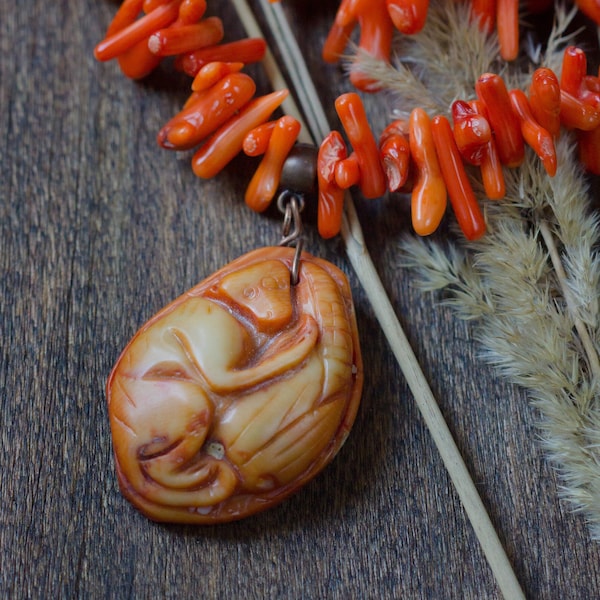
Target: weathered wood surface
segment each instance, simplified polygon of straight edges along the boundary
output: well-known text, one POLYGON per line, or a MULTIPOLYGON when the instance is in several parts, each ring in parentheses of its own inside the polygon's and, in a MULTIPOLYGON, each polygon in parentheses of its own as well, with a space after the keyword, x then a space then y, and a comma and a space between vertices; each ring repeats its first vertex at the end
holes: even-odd
MULTIPOLYGON (((236 598, 496 598, 497 587, 441 462, 339 242, 322 242, 314 232, 314 212, 307 217, 307 249, 348 271, 354 289, 366 370, 363 401, 353 433, 333 464, 304 490, 277 508, 245 521, 211 528, 156 525, 141 516, 120 496, 114 475, 104 385, 111 366, 134 331, 159 308, 216 269, 247 250, 278 242, 280 223, 275 212, 257 217, 240 200, 254 164, 242 157, 213 181, 199 181, 191 172, 188 155, 176 156, 156 147, 155 132, 182 103, 189 81, 164 69, 141 84, 123 79, 115 64, 97 64, 91 53, 118 5, 110 1, 54 2, 0 0, 0 218, 1 310, 0 596, 18 598, 101 597, 236 598)), ((396 197, 358 203, 372 256, 528 597, 586 599, 600 596, 600 547, 591 541, 583 520, 557 499, 559 482, 536 445, 536 415, 522 391, 508 385, 480 361, 468 325, 411 286, 411 275, 397 267, 399 237, 409 228, 406 205, 396 197)), ((319 50, 337 3, 308 1, 287 6, 331 117, 336 94, 351 89, 338 68, 321 65, 319 50)), ((230 39, 242 37, 238 21, 223 1, 212 9, 225 19, 230 39)), ((387 117, 374 97, 368 103, 374 120, 387 117)))

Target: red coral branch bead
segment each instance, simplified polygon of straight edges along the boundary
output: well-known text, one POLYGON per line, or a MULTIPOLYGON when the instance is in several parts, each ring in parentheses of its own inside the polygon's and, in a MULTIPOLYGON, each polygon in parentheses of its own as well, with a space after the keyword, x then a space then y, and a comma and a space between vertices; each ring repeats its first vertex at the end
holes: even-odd
POLYGON ((552 136, 557 137, 560 131, 560 110, 561 100, 560 87, 558 79, 554 72, 548 68, 543 67, 537 69, 533 74, 531 83, 529 89, 529 101, 532 113, 537 122, 549 132, 552 136))
POLYGON ((335 102, 336 110, 357 158, 360 169, 360 190, 366 198, 375 198, 380 196, 385 192, 386 186, 385 176, 379 158, 379 152, 376 141, 370 128, 362 101, 357 93, 347 93, 338 97, 335 102))
POLYGON ((491 73, 484 73, 477 81, 475 87, 476 93, 481 102, 485 105, 487 118, 493 130, 501 162, 509 167, 516 167, 522 163, 524 156, 524 143, 519 122, 513 110, 507 89, 503 80, 499 75, 491 73))
POLYGON ((429 0, 386 0, 387 9, 394 25, 401 33, 410 35, 415 34, 421 31, 425 24, 429 6, 429 0))
POLYGON ((193 80, 191 87, 193 91, 198 92, 206 90, 231 73, 237 73, 244 67, 244 63, 240 62, 223 62, 218 61, 209 63, 202 67, 193 80))
POLYGON ((270 115, 277 109, 289 94, 289 90, 279 90, 270 94, 255 99, 249 102, 242 110, 216 130, 196 152, 192 159, 192 169, 197 176, 204 178, 212 178, 224 168, 236 155, 242 151, 243 142, 248 133, 257 126, 269 119, 270 115))
POLYGON ((253 79, 244 73, 232 73, 207 90, 199 93, 199 98, 184 110, 173 117, 160 131, 157 137, 159 145, 167 149, 185 150, 195 146, 236 114, 252 97, 256 90, 256 85, 253 79))
POLYGON ((507 61, 511 61, 517 58, 519 51, 519 0, 496 0, 496 25, 501 57, 507 61))
POLYGON ((453 135, 459 151, 466 162, 475 165, 481 165, 489 143, 492 133, 489 123, 485 117, 477 112, 466 102, 462 100, 456 100, 452 105, 451 110, 453 121, 453 135))
POLYGON ((301 125, 295 118, 285 115, 276 122, 271 134, 266 151, 246 190, 245 197, 245 202, 253 210, 260 213, 267 209, 276 194, 281 175, 283 164, 298 137, 301 125))
POLYGON ((179 25, 159 30, 153 33, 148 40, 148 46, 151 52, 159 56, 171 56, 193 51, 198 49, 217 44, 223 39, 224 33, 223 24, 220 18, 216 17, 210 17, 195 24, 179 25))
MULTIPOLYGON (((481 160, 480 171, 486 197, 492 200, 500 200, 505 196, 506 190, 505 180, 501 161, 495 139, 492 135, 487 144, 481 160)), ((483 115, 487 120, 487 111, 485 105, 479 100, 470 101, 470 105, 476 113, 483 115)))
POLYGON ((411 197, 411 214, 413 227, 416 233, 423 236, 429 235, 437 229, 445 213, 447 202, 447 189, 440 168, 433 138, 430 118, 422 108, 414 108, 409 117, 409 139, 411 154, 416 171, 416 178, 411 197))
POLYGON ((408 178, 410 167, 410 147, 409 142, 404 132, 407 127, 405 122, 401 120, 396 120, 386 127, 380 136, 379 145, 380 160, 386 176, 388 188, 391 192, 399 191, 406 183, 408 178))
POLYGON ((143 7, 143 0, 124 0, 115 14, 105 34, 105 39, 112 37, 115 34, 135 22, 143 7))
POLYGON ((513 108, 518 117, 520 122, 522 135, 527 144, 533 149, 542 161, 544 167, 549 176, 552 177, 556 174, 557 166, 557 159, 556 152, 552 135, 537 122, 532 113, 525 93, 521 90, 516 89, 510 91, 509 94, 513 108))
POLYGON ((195 77, 201 68, 207 64, 213 62, 240 62, 248 64, 260 61, 264 58, 266 51, 266 43, 264 39, 260 38, 247 38, 241 40, 217 45, 182 54, 176 57, 175 66, 180 70, 193 77, 195 77))
POLYGON ((451 125, 444 116, 437 116, 432 119, 431 124, 432 135, 440 166, 441 171, 457 221, 466 238, 471 241, 478 239, 484 234, 486 229, 485 222, 463 164, 459 150, 455 143, 451 125))
POLYGON ((267 121, 267 122, 260 124, 249 132, 244 139, 243 144, 243 150, 246 155, 254 157, 263 155, 267 150, 272 133, 277 121, 267 121))
POLYGON ((342 222, 344 198, 345 192, 337 183, 335 177, 336 165, 347 157, 347 150, 343 139, 340 133, 332 130, 325 138, 320 145, 317 160, 318 204, 318 232, 325 240, 336 236, 340 231, 342 222))

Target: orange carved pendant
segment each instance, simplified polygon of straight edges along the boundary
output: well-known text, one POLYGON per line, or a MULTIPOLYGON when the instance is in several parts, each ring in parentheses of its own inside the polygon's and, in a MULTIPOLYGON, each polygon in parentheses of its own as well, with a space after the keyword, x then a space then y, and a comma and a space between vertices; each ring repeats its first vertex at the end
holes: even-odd
POLYGON ((107 382, 107 397, 117 472, 122 493, 149 518, 159 521, 208 524, 239 519, 277 504, 319 473, 333 458, 350 432, 359 404, 363 378, 363 371, 351 294, 345 275, 332 264, 303 252, 297 286, 289 285, 294 248, 270 247, 253 251, 230 263, 159 312, 138 331, 121 355, 107 382))

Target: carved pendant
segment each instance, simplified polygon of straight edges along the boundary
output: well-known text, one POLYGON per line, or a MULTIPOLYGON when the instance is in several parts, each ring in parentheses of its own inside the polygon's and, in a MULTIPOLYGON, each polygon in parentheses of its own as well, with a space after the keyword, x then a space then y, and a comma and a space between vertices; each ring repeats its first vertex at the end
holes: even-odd
POLYGON ((269 247, 253 251, 228 264, 159 312, 138 331, 121 355, 107 382, 107 396, 117 473, 122 492, 142 513, 157 521, 206 524, 237 520, 279 503, 319 473, 335 456, 349 433, 359 405, 363 379, 363 370, 351 293, 345 275, 332 264, 303 252, 298 284, 290 286, 290 272, 295 250, 287 247, 269 247))

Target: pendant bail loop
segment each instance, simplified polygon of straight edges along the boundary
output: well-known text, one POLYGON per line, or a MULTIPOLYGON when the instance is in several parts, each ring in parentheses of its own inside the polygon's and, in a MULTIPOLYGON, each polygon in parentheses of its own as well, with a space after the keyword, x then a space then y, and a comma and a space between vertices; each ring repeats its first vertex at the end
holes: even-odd
POLYGON ((279 243, 279 246, 295 247, 296 250, 290 271, 291 277, 291 285, 297 285, 299 278, 300 260, 304 241, 302 236, 303 228, 300 214, 304 207, 304 199, 302 195, 285 189, 278 197, 277 202, 277 207, 284 216, 282 231, 282 237, 279 243))

